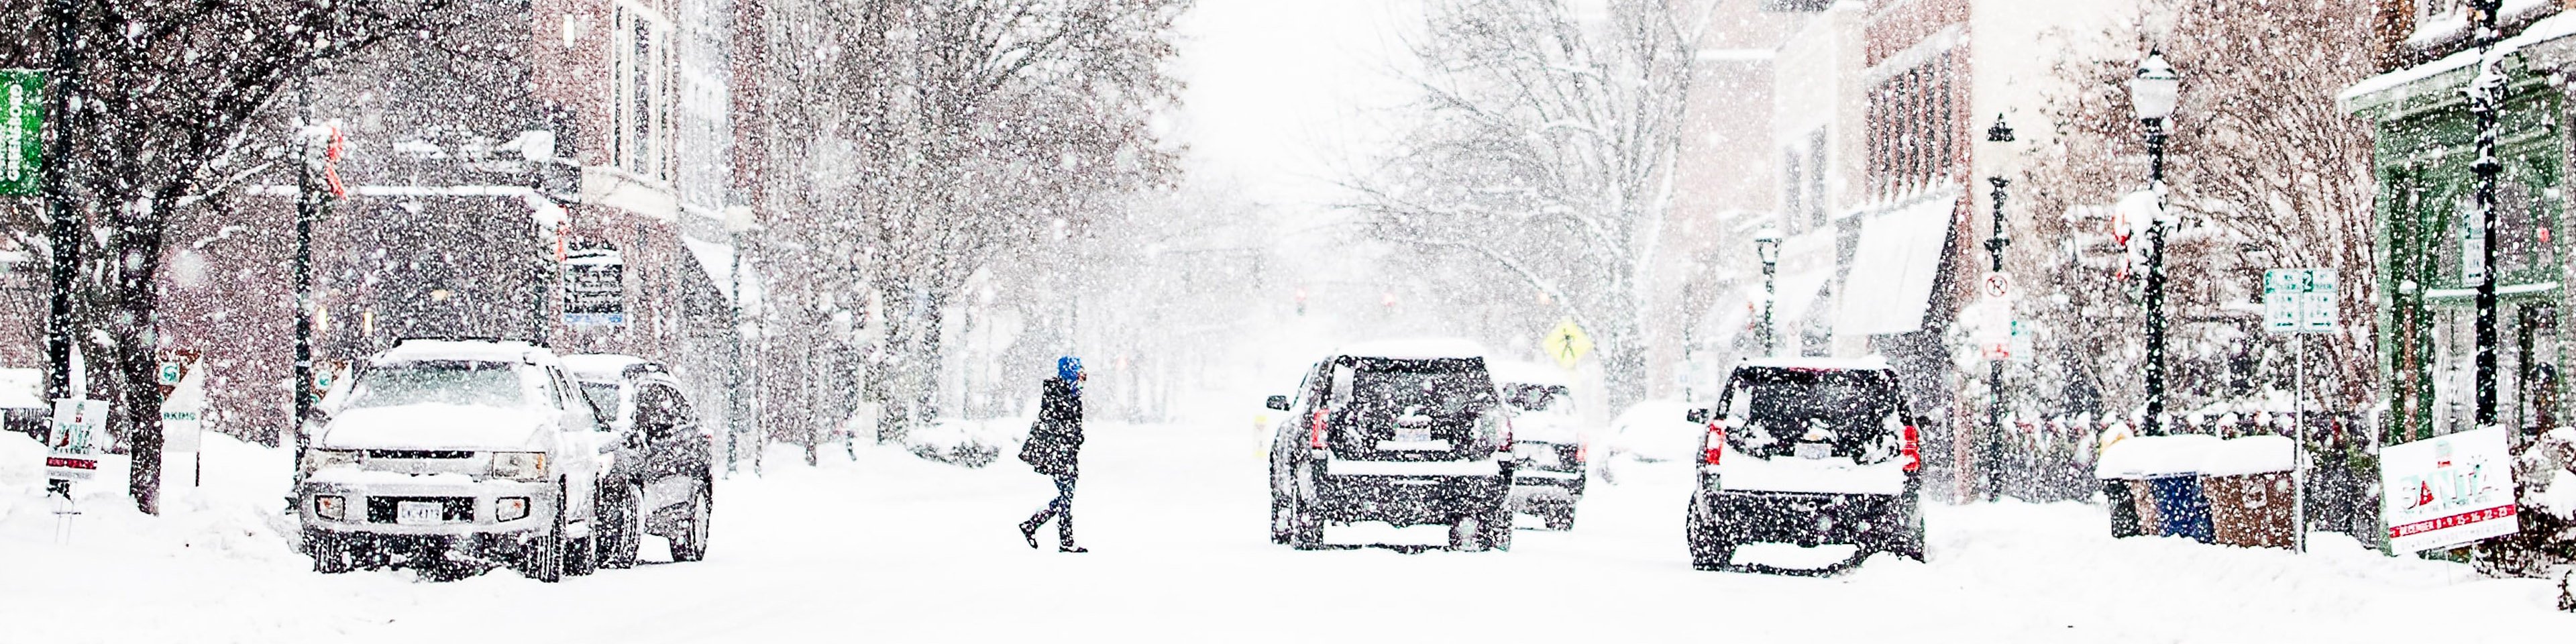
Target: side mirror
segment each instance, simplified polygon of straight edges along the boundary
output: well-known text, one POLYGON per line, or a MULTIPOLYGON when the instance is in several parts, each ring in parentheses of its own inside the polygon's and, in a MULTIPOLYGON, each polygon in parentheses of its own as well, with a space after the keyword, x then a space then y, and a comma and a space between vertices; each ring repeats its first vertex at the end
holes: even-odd
POLYGON ((1288 397, 1283 395, 1275 395, 1267 398, 1266 407, 1269 409, 1281 411, 1288 411, 1291 407, 1290 402, 1288 397))
POLYGON ((1711 418, 1711 410, 1706 408, 1692 408, 1687 411, 1685 415, 1686 422, 1693 424, 1707 424, 1711 418))

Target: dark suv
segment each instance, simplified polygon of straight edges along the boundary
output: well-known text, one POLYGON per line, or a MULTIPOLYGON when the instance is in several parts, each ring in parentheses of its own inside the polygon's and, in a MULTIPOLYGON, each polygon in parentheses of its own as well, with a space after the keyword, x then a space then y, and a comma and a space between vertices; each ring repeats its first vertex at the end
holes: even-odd
POLYGON ((1922 560, 1924 531, 1919 508, 1919 437, 1914 418, 1901 397, 1894 371, 1880 360, 1767 359, 1748 361, 1735 368, 1713 414, 1707 409, 1691 410, 1689 421, 1708 425, 1686 523, 1689 548, 1695 567, 1712 569, 1728 565, 1737 544, 1752 542, 1794 543, 1805 547, 1837 542, 1861 546, 1860 556, 1882 551, 1922 560))
POLYGON ((596 354, 564 356, 565 367, 584 395, 601 411, 617 439, 601 451, 614 455, 602 479, 598 513, 603 524, 598 545, 602 566, 618 568, 634 565, 643 534, 667 537, 674 561, 698 561, 706 555, 712 509, 712 440, 679 383, 663 365, 631 356, 596 354))
POLYGON ((1325 524, 1380 521, 1399 526, 1446 523, 1450 528, 1449 547, 1463 550, 1508 549, 1512 532, 1508 498, 1513 474, 1509 421, 1480 350, 1466 343, 1442 342, 1355 348, 1317 362, 1306 374, 1296 396, 1272 396, 1269 407, 1292 412, 1274 433, 1270 462, 1272 540, 1306 550, 1321 546, 1325 524))

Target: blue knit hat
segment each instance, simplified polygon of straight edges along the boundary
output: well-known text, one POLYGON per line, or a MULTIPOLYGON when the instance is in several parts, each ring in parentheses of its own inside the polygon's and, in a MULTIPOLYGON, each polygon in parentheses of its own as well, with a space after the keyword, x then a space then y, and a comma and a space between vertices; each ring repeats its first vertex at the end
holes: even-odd
POLYGON ((1057 362, 1058 377, 1069 383, 1077 382, 1077 378, 1084 372, 1081 360, 1075 357, 1067 356, 1060 358, 1057 362))

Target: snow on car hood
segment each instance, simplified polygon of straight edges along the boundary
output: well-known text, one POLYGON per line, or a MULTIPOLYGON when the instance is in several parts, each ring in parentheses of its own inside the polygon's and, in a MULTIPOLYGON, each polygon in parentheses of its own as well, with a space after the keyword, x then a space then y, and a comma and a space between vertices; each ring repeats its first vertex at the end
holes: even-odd
POLYGON ((441 404, 420 404, 343 410, 335 416, 317 442, 318 447, 337 449, 450 449, 505 450, 541 448, 545 433, 539 430, 550 425, 545 410, 441 404))

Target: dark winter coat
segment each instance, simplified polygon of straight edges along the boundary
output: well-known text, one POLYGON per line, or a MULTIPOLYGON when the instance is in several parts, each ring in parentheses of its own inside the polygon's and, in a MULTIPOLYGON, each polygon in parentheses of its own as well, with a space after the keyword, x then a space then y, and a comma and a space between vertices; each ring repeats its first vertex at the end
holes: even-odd
POLYGON ((1082 426, 1082 403, 1072 383, 1059 378, 1049 378, 1042 383, 1042 397, 1037 419, 1031 428, 1029 437, 1022 450, 1021 458, 1040 473, 1055 476, 1073 475, 1078 472, 1079 454, 1084 438, 1082 426))

